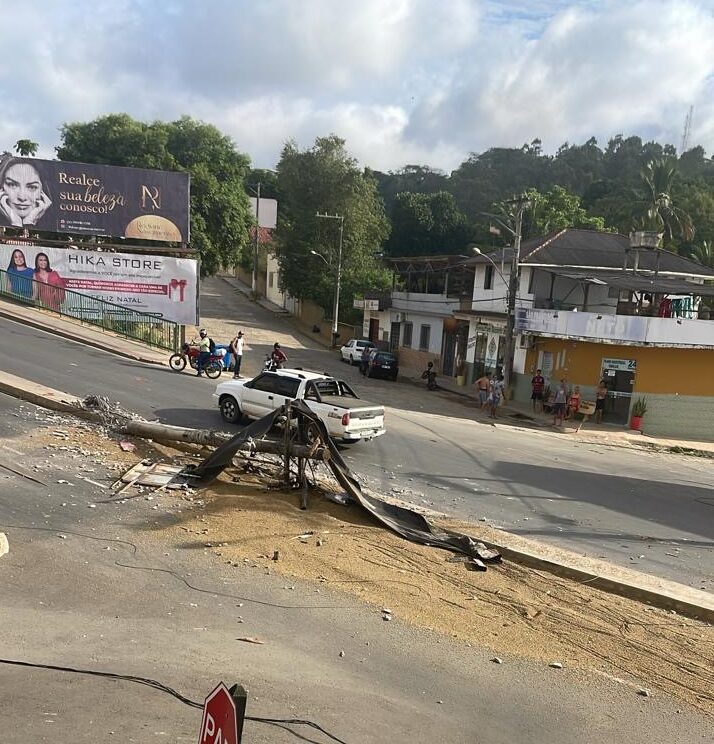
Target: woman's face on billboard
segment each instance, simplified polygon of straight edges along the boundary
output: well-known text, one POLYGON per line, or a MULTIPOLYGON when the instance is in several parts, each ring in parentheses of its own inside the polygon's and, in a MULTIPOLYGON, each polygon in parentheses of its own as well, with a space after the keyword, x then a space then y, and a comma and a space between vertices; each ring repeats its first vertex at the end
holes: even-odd
POLYGON ((24 217, 33 209, 38 206, 38 201, 42 193, 42 185, 39 175, 33 166, 28 163, 18 163, 7 169, 1 185, 2 189, 7 195, 10 206, 20 217, 24 217))

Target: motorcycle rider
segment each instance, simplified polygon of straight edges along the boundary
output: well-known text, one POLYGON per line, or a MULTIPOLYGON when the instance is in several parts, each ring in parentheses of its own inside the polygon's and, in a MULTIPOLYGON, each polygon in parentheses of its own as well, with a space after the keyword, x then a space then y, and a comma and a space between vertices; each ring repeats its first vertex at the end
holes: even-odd
POLYGON ((427 390, 433 390, 437 388, 436 379, 436 373, 433 369, 433 362, 429 361, 427 365, 427 369, 422 373, 421 378, 427 380, 427 390))
POLYGON ((271 354, 271 361, 274 369, 279 369, 283 368, 285 362, 287 362, 287 356, 282 350, 279 343, 277 341, 274 345, 273 350, 271 354))
POLYGON ((197 363, 197 376, 202 376, 205 365, 209 362, 211 356, 210 347, 210 339, 206 329, 202 328, 199 332, 200 339, 198 345, 199 353, 197 363))

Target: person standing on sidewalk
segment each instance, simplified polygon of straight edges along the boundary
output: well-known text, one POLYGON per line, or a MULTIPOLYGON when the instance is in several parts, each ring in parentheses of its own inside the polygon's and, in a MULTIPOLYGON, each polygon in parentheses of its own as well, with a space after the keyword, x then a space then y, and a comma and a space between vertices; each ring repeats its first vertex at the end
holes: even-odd
POLYGON ((565 380, 561 379, 555 393, 553 405, 553 425, 556 426, 558 421, 561 426, 563 425, 567 400, 567 390, 565 380))
POLYGON ((532 394, 531 396, 533 411, 537 413, 538 401, 540 404, 540 412, 543 412, 543 399, 545 384, 545 380, 541 373, 541 369, 537 369, 535 376, 531 379, 532 389, 532 394))
POLYGON ((596 391, 596 404, 595 419, 598 424, 602 423, 605 407, 605 403, 608 391, 607 384, 603 378, 600 382, 596 391))
POLYGON ((233 339, 230 345, 230 349, 234 362, 234 366, 233 375, 234 379, 241 377, 240 373, 244 344, 243 332, 239 331, 237 335, 233 339))
POLYGON ((481 377, 476 380, 475 383, 481 410, 485 407, 487 401, 489 396, 490 380, 488 376, 484 373, 481 377))
POLYGON ((504 394, 504 379, 502 375, 497 376, 494 372, 489 383, 489 395, 488 397, 489 413, 490 418, 496 419, 497 409, 500 404, 504 394))
POLYGON ((200 329, 199 334, 200 338, 198 345, 197 376, 203 376, 203 371, 210 359, 211 355, 211 342, 206 329, 200 329))

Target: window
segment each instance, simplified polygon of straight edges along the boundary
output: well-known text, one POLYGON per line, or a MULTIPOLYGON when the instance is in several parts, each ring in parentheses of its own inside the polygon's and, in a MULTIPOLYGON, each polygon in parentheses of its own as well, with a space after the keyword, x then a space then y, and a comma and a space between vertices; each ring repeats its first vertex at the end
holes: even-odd
POLYGON ((265 373, 249 383, 249 387, 259 391, 272 393, 277 392, 277 380, 278 376, 270 373, 265 373))
POLYGON ((278 377, 275 386, 275 393, 278 395, 290 398, 295 398, 297 394, 300 384, 299 380, 296 380, 284 377, 278 377))
POLYGON ((412 342, 413 322, 405 322, 403 325, 402 342, 402 346, 409 348, 411 348, 412 342))
POLYGON ((420 334, 419 349, 423 351, 429 351, 430 331, 430 325, 421 325, 420 330, 420 334))
POLYGON ((275 272, 269 272, 268 283, 269 287, 273 289, 274 283, 274 276, 275 272))
POLYGON ((482 288, 489 290, 493 288, 493 279, 494 267, 490 264, 485 266, 485 270, 484 287, 482 288))
POLYGON ((533 269, 529 269, 528 286, 527 293, 529 294, 533 294, 533 288, 535 276, 535 270, 533 269))

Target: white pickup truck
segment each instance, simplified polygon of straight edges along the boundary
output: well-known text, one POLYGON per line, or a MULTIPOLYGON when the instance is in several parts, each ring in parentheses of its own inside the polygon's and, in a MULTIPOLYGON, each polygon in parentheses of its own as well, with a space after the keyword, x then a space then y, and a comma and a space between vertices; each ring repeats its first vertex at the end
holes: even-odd
POLYGON ((333 439, 348 442, 371 439, 386 432, 384 425, 384 407, 361 400, 346 382, 327 375, 298 369, 283 369, 272 372, 264 371, 251 380, 235 379, 218 384, 214 395, 218 400, 218 405, 223 419, 230 423, 238 423, 244 416, 251 419, 259 419, 288 402, 297 399, 303 400, 323 421, 333 439))

